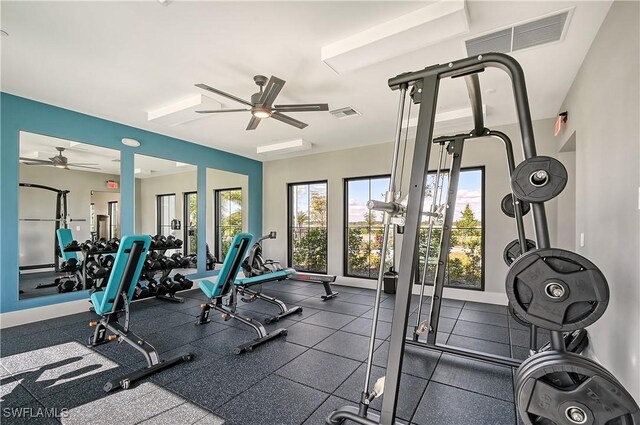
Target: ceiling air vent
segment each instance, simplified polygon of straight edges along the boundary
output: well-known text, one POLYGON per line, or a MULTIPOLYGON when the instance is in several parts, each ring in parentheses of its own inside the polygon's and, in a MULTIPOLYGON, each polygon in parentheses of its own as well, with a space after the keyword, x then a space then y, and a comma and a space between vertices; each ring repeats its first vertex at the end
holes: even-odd
POLYGON ((510 27, 471 39, 465 41, 468 56, 474 56, 490 52, 508 53, 533 47, 557 41, 562 39, 568 25, 569 17, 573 9, 572 9, 526 22, 517 24, 510 27))
POLYGON ((361 113, 351 107, 347 107, 343 108, 337 109, 330 111, 330 114, 339 119, 343 119, 361 115, 361 113))

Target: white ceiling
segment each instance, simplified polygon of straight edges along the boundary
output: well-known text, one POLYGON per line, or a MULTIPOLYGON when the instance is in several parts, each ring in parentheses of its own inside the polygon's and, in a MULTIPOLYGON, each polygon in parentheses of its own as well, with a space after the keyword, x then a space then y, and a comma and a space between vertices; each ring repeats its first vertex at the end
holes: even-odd
MULTIPOLYGON (((257 146, 300 137, 315 144, 313 150, 291 154, 298 155, 385 142, 393 138, 398 94, 386 87, 388 77, 466 56, 463 40, 472 36, 570 7, 576 7, 563 42, 514 53, 525 69, 533 119, 555 116, 612 2, 608 1, 526 1, 468 2, 470 33, 362 69, 338 75, 320 60, 321 47, 425 6, 430 2, 303 1, 299 2, 185 2, 177 0, 164 7, 156 1, 136 2, 1 2, 1 29, 11 34, 1 38, 1 87, 3 91, 262 160, 268 159, 255 154, 257 146), (250 117, 248 112, 217 114, 176 126, 149 122, 146 113, 201 92, 193 84, 202 82, 247 100, 256 89, 251 77, 256 74, 275 75, 287 81, 276 103, 328 102, 331 109, 352 106, 363 116, 338 121, 327 113, 290 113, 310 125, 302 131, 273 120, 264 120, 255 131, 244 131, 250 117)), ((494 69, 481 74, 488 127, 516 121, 511 90, 505 75, 494 69)), ((448 80, 441 85, 439 112, 469 107, 463 80, 448 80)), ((220 99, 224 107, 237 108, 232 101, 220 99)))

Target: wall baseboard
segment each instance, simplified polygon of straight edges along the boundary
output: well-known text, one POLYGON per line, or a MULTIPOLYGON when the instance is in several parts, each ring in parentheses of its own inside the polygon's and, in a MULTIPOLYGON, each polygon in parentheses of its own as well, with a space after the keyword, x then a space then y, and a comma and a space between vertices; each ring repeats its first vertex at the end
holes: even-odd
POLYGON ((14 311, 0 314, 0 329, 2 329, 55 318, 88 311, 91 305, 87 299, 79 300, 45 306, 14 311))

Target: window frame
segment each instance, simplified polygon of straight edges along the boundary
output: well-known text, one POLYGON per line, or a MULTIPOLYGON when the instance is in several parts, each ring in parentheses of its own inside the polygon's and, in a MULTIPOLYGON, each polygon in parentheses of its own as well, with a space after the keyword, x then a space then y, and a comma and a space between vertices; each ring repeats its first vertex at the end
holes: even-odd
MULTIPOLYGON (((240 191, 243 200, 244 195, 242 187, 234 187, 228 188, 214 189, 214 252, 213 254, 219 262, 225 260, 221 256, 221 246, 222 240, 220 237, 220 204, 221 206, 220 198, 221 192, 240 191)), ((244 214, 241 202, 240 206, 241 210, 241 215, 243 218, 244 214)))
MULTIPOLYGON (((467 171, 481 171, 481 180, 480 184, 481 192, 481 212, 482 220, 480 221, 482 225, 481 246, 482 257, 481 270, 480 286, 476 288, 455 286, 450 286, 445 282, 444 287, 446 288, 463 290, 485 292, 486 261, 486 250, 485 244, 486 240, 485 223, 486 216, 485 212, 486 196, 485 186, 486 174, 486 167, 483 165, 479 166, 461 167, 460 174, 467 171)), ((417 249, 415 255, 414 264, 417 264, 413 272, 414 280, 414 285, 420 285, 421 278, 419 264, 420 249, 417 249)), ((427 175, 435 174, 437 170, 428 170, 427 175)), ((433 282, 426 282, 424 286, 433 286, 433 282)), ((448 175, 449 168, 440 170, 448 175)))
POLYGON ((329 184, 327 179, 322 180, 314 180, 308 181, 288 182, 287 185, 287 264, 289 268, 293 268, 293 254, 292 231, 291 233, 293 216, 292 213, 292 197, 293 193, 292 189, 294 186, 305 185, 324 184, 326 187, 326 209, 327 215, 326 219, 327 241, 325 249, 326 259, 326 269, 323 271, 300 269, 296 269, 296 271, 310 273, 327 274, 329 269, 328 246, 329 214, 329 184))
MULTIPOLYGON (((166 193, 164 194, 156 194, 156 235, 162 235, 161 228, 166 226, 161 225, 161 205, 160 207, 161 198, 173 196, 174 198, 174 206, 176 201, 176 193, 166 193)), ((168 225, 170 230, 171 223, 171 219, 169 219, 169 223, 168 225)))
MULTIPOLYGON (((374 179, 387 178, 391 178, 391 174, 379 174, 373 175, 347 177, 343 178, 343 256, 343 276, 353 278, 372 280, 377 280, 379 276, 367 277, 350 274, 348 272, 348 238, 349 218, 348 185, 350 181, 365 180, 369 180, 369 182, 374 179)), ((395 239, 395 224, 392 228, 391 237, 395 239)), ((395 261, 395 242, 392 257, 394 263, 395 261)))
MULTIPOLYGON (((184 247, 183 251, 184 255, 197 254, 197 244, 195 253, 189 252, 189 246, 190 236, 188 235, 189 227, 187 221, 189 217, 189 205, 188 201, 191 195, 196 195, 196 202, 198 191, 189 191, 187 192, 183 192, 183 239, 184 247)), ((197 220, 196 223, 196 232, 195 236, 197 242, 197 220)), ((196 215, 200 214, 199 213, 196 203, 196 215)))
POLYGON ((114 227, 120 228, 119 218, 120 214, 119 209, 119 201, 107 201, 107 210, 109 218, 109 238, 111 239, 115 238, 114 233, 114 227), (113 217, 116 217, 117 222, 114 226, 113 221, 113 217), (114 205, 116 210, 114 215, 114 205))

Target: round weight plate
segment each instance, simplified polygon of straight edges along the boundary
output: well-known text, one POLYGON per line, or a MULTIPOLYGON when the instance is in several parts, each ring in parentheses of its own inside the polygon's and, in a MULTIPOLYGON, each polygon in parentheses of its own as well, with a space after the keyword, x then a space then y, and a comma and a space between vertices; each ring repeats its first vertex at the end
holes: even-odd
POLYGON ((518 373, 516 380, 516 402, 518 410, 525 424, 565 425, 632 425, 640 423, 640 410, 634 400, 619 382, 601 366, 589 359, 570 353, 545 352, 534 356, 526 360, 521 367, 522 373, 518 373))
MULTIPOLYGON (((515 218, 514 205, 514 199, 513 194, 509 193, 502 199, 501 204, 501 208, 504 214, 511 218, 515 218)), ((522 211, 522 216, 526 215, 530 210, 530 203, 523 201, 518 200, 518 198, 515 198, 516 202, 520 203, 522 211)))
POLYGON ((557 331, 570 331, 585 328, 599 319, 607 308, 609 297, 609 289, 605 277, 595 265, 582 256, 569 251, 558 249, 537 249, 526 253, 518 258, 511 266, 506 276, 506 290, 508 298, 514 310, 522 319, 542 328, 557 331))
POLYGON ((566 185, 568 179, 568 175, 566 169, 561 162, 554 158, 545 156, 537 156, 525 160, 516 167, 511 177, 511 184, 513 193, 518 199, 529 202, 536 203, 546 202, 560 194, 566 185))
MULTIPOLYGON (((503 251, 503 258, 506 264, 509 266, 522 254, 521 251, 519 242, 517 239, 512 241, 506 245, 503 251)), ((526 251, 530 251, 536 248, 536 244, 533 240, 527 239, 527 247, 526 251)))
POLYGON ((526 327, 530 327, 530 324, 521 317, 514 311, 513 306, 510 302, 508 305, 508 310, 514 320, 518 323, 526 327))

